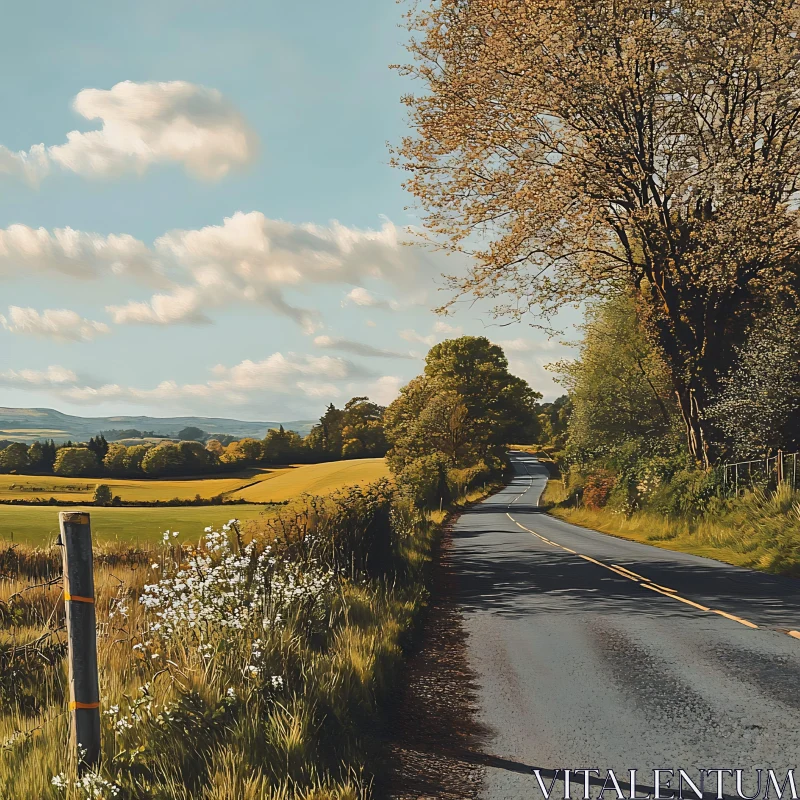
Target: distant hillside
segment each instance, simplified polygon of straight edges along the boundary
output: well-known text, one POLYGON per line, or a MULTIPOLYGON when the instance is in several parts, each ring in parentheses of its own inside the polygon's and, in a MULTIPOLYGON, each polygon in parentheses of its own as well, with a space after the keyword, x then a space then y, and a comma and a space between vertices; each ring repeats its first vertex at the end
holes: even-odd
MULTIPOLYGON (((142 416, 81 417, 65 414, 53 409, 0 408, 0 439, 29 442, 39 439, 71 440, 86 440, 102 431, 116 429, 134 429, 172 436, 185 427, 197 427, 210 433, 225 433, 240 437, 247 436, 263 438, 269 428, 278 427, 281 423, 268 421, 245 421, 223 418, 212 418, 189 416, 163 418, 142 416)), ((286 430, 293 430, 303 435, 308 433, 315 421, 307 420, 296 420, 282 423, 286 430)))

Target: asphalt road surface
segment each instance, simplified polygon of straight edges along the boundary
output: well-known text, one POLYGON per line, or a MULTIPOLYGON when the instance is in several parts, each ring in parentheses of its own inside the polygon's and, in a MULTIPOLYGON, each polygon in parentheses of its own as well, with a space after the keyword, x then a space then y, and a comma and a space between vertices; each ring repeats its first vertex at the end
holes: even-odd
MULTIPOLYGON (((800 581, 772 576, 613 537, 566 523, 543 513, 537 507, 548 473, 532 456, 515 455, 516 477, 508 487, 462 515, 453 532, 453 565, 458 577, 457 597, 468 635, 468 660, 477 677, 479 720, 489 732, 483 746, 487 769, 481 797, 491 800, 543 797, 532 770, 538 767, 547 787, 555 769, 597 768, 601 779, 592 774, 591 796, 596 797, 609 768, 626 780, 635 768, 642 795, 653 785, 653 768, 684 769, 697 782, 699 769, 745 769, 745 794, 756 794, 755 767, 783 772, 800 766, 800 640, 787 633, 800 631, 800 581)), ((734 778, 724 776, 724 796, 736 797, 734 778)), ((571 797, 583 797, 583 775, 576 775, 571 797)), ((706 777, 705 791, 716 796, 716 777, 706 777)), ((553 798, 563 798, 563 783, 556 782, 553 798)))

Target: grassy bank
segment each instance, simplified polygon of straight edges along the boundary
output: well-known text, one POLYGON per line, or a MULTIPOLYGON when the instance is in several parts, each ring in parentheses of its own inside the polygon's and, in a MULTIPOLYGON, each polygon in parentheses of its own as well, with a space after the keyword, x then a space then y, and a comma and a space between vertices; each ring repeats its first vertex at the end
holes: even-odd
MULTIPOLYGON (((58 552, 16 548, 0 569, 0 659, 0 796, 4 800, 78 798, 246 800, 354 800, 368 797, 380 754, 376 750, 384 703, 401 671, 404 646, 426 600, 431 551, 445 514, 423 517, 385 481, 370 488, 299 501, 242 529, 211 529, 200 549, 176 548, 173 542, 143 551, 112 545, 99 549, 96 568, 103 749, 103 762, 86 787, 76 787, 69 753, 60 584, 37 586, 43 575, 58 574, 58 552)), ((475 491, 456 505, 480 498, 475 491)), ((205 513, 214 509, 169 509, 205 513)))
POLYGON ((628 515, 605 508, 591 509, 564 505, 565 493, 561 480, 550 480, 541 501, 552 514, 571 523, 598 530, 609 534, 663 548, 711 558, 735 565, 774 573, 800 577, 800 492, 792 492, 788 486, 781 486, 775 492, 751 491, 740 497, 726 501, 715 500, 704 514, 692 517, 667 516, 642 510, 628 515))

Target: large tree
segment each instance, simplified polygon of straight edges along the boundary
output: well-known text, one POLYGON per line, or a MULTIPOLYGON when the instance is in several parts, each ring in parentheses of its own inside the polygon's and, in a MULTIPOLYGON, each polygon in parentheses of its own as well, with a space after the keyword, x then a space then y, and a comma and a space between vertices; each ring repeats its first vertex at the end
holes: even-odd
POLYGON ((467 277, 452 279, 457 292, 498 299, 498 311, 519 315, 533 309, 547 317, 562 306, 624 286, 638 296, 643 318, 668 367, 693 456, 707 464, 708 433, 703 412, 715 390, 717 370, 730 359, 730 338, 739 332, 767 296, 792 287, 798 244, 797 212, 793 203, 800 173, 800 0, 437 0, 410 18, 414 62, 406 69, 422 81, 423 91, 407 98, 414 133, 402 143, 396 160, 412 174, 406 186, 420 199, 432 237, 449 248, 472 253, 474 266, 467 277))
POLYGON ((511 374, 503 350, 484 337, 464 336, 437 344, 428 352, 424 373, 410 382, 386 411, 384 419, 387 438, 392 446, 388 456, 393 469, 398 471, 415 459, 433 453, 442 453, 452 467, 465 467, 498 455, 507 444, 517 441, 535 441, 538 434, 537 401, 543 397, 520 378, 511 374))

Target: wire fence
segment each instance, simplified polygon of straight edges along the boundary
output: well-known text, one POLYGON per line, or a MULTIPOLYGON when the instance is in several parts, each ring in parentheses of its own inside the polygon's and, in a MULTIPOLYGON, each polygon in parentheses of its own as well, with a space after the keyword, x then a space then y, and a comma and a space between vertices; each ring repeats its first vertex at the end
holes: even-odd
POLYGON ((798 487, 798 457, 800 453, 784 453, 779 449, 775 455, 739 462, 726 463, 721 465, 723 484, 737 493, 741 489, 750 488, 756 485, 789 484, 793 489, 798 487))

